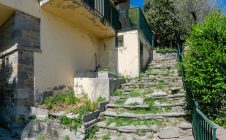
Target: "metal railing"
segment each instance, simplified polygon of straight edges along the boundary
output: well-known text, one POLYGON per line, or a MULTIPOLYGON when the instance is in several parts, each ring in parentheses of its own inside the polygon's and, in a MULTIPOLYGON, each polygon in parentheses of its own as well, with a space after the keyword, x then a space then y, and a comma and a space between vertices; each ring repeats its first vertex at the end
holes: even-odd
POLYGON ((121 26, 119 19, 119 12, 110 1, 111 0, 83 0, 83 1, 87 7, 88 6, 91 9, 98 13, 101 17, 112 25, 114 29, 118 30, 122 27, 121 26))
MULTIPOLYGON (((198 103, 195 99, 194 95, 189 90, 187 94, 187 98, 189 98, 190 99, 192 108, 191 107, 192 121, 192 129, 194 137, 197 140, 216 140, 216 132, 217 128, 215 124, 208 119, 202 112, 199 107, 198 103)), ((182 44, 181 46, 178 42, 177 47, 177 52, 178 60, 181 62, 183 62, 183 53, 182 44)), ((185 75, 186 77, 185 71, 183 66, 182 65, 181 72, 182 70, 182 75, 184 83, 184 87, 188 89, 186 86, 186 82, 184 80, 185 75)))
POLYGON ((149 24, 146 19, 142 11, 139 7, 133 7, 135 8, 130 8, 130 9, 126 11, 127 18, 128 20, 128 24, 121 29, 121 30, 132 29, 139 29, 143 34, 146 39, 150 44, 151 46, 152 44, 152 42, 153 34, 149 24))
POLYGON ((214 123, 213 123, 200 111, 198 103, 195 100, 194 102, 194 106, 192 114, 192 120, 193 130, 194 138, 197 140, 216 140, 216 132, 217 128, 214 123))

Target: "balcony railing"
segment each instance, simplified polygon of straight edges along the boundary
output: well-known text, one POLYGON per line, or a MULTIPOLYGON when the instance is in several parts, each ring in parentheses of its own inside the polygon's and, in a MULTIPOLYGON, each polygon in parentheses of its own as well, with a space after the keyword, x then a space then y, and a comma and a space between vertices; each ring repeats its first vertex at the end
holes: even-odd
POLYGON ((129 23, 122 27, 122 30, 129 29, 139 29, 143 34, 147 40, 150 44, 151 46, 152 44, 152 42, 153 34, 149 24, 148 23, 141 9, 137 7, 133 8, 132 8, 127 11, 126 10, 126 15, 128 20, 128 22, 129 23))
POLYGON ((86 5, 87 6, 91 9, 98 13, 101 17, 112 25, 114 29, 118 30, 122 27, 121 26, 119 19, 119 13, 118 11, 110 1, 111 0, 83 0, 83 1, 86 5))

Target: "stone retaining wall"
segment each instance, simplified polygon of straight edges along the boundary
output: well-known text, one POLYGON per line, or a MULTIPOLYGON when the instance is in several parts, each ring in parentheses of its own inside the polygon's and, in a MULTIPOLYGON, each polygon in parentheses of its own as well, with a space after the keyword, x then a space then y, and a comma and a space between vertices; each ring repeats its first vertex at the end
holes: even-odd
POLYGON ((0 70, 1 76, 0 84, 2 88, 4 94, 0 95, 2 100, 4 100, 0 107, 2 108, 0 114, 2 122, 17 122, 19 117, 28 115, 30 106, 34 105, 34 52, 40 52, 40 20, 36 18, 19 11, 15 11, 4 24, 0 28, 0 58, 1 66, 0 70))

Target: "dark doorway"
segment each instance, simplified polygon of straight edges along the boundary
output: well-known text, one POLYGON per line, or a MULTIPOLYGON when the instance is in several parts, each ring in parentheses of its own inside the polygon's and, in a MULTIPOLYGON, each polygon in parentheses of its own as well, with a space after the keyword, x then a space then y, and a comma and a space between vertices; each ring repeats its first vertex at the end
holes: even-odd
POLYGON ((143 57, 143 44, 140 40, 140 71, 142 72, 144 70, 143 61, 144 60, 143 57))

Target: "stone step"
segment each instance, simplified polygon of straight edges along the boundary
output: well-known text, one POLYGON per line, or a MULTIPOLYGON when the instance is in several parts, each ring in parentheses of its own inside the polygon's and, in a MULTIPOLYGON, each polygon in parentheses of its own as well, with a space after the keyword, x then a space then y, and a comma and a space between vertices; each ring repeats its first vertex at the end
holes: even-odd
POLYGON ((102 115, 111 117, 126 118, 130 118, 142 120, 160 119, 162 119, 172 117, 182 117, 187 115, 186 112, 178 112, 164 113, 150 114, 152 113, 144 114, 138 114, 126 112, 120 113, 115 112, 111 111, 106 111, 100 114, 102 114, 102 115))
POLYGON ((134 133, 122 133, 121 131, 121 133, 115 130, 106 129, 102 128, 99 128, 99 131, 96 133, 95 134, 94 138, 91 140, 149 140, 153 138, 153 132, 145 132, 136 134, 134 133))
POLYGON ((133 125, 121 126, 117 126, 113 123, 114 124, 106 125, 108 124, 104 121, 97 123, 97 126, 104 129, 115 130, 122 133, 132 133, 147 132, 154 132, 156 133, 158 129, 156 125, 149 126, 143 125, 137 126, 133 125))
POLYGON ((180 102, 182 103, 176 103, 172 104, 162 103, 164 104, 154 105, 157 107, 162 107, 160 108, 165 107, 173 107, 182 106, 182 107, 186 105, 186 103, 184 102, 180 102))
POLYGON ((146 100, 147 99, 152 98, 157 99, 155 98, 159 99, 157 98, 163 98, 164 97, 169 99, 172 98, 183 98, 187 96, 183 93, 180 93, 172 95, 168 95, 166 92, 166 94, 162 93, 163 94, 151 94, 145 95, 146 100))
POLYGON ((146 104, 142 105, 133 105, 135 106, 127 105, 118 105, 110 103, 110 104, 107 105, 106 108, 118 108, 131 109, 148 109, 149 107, 149 105, 144 105, 146 104))

